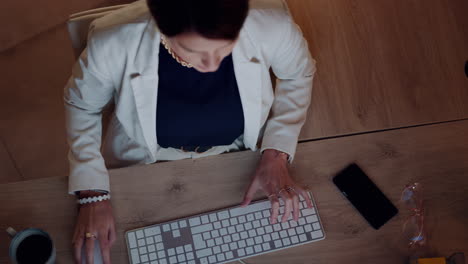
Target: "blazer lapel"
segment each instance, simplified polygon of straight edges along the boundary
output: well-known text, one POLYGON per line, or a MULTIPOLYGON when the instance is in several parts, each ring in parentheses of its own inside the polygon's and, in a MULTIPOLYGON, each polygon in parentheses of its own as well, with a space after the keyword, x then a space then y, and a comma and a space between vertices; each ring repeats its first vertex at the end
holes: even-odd
POLYGON ((156 128, 156 108, 157 98, 158 76, 158 60, 160 40, 160 36, 155 24, 154 20, 150 18, 150 19, 145 32, 141 40, 134 62, 136 72, 132 74, 130 81, 135 98, 135 102, 139 120, 145 140, 152 155, 153 160, 156 160, 157 147, 156 128))
POLYGON ((262 96, 261 92, 262 86, 262 79, 261 64, 255 56, 254 51, 254 47, 250 41, 246 32, 243 29, 240 34, 239 40, 233 51, 233 60, 235 73, 244 113, 244 142, 245 146, 253 150, 257 150, 257 142, 261 124, 262 102, 262 96))

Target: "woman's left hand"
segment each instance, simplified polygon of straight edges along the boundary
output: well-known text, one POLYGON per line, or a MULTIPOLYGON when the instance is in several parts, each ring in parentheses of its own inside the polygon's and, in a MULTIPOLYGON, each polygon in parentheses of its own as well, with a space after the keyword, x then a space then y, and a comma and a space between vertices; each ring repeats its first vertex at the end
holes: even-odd
POLYGON ((297 185, 291 177, 288 170, 287 163, 287 156, 282 152, 272 149, 266 149, 263 153, 260 163, 247 190, 243 201, 241 205, 243 207, 247 206, 251 201, 255 193, 260 189, 267 195, 272 205, 270 220, 272 224, 276 223, 279 213, 279 198, 283 199, 285 206, 284 214, 281 222, 287 221, 292 211, 294 220, 298 222, 299 212, 299 195, 305 199, 309 208, 313 207, 312 203, 306 191, 301 186, 297 185))

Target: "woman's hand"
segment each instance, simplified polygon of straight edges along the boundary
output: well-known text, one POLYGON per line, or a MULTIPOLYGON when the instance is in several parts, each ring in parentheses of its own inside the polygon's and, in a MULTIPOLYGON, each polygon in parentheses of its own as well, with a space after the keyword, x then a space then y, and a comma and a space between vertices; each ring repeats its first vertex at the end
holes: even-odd
POLYGON ((251 201, 255 193, 260 189, 267 195, 272 204, 272 208, 270 220, 272 224, 276 223, 279 213, 279 198, 283 199, 285 206, 284 214, 281 222, 286 222, 293 210, 293 219, 298 222, 299 212, 299 195, 301 195, 306 201, 309 208, 313 207, 312 203, 306 191, 300 186, 298 186, 290 176, 287 166, 287 155, 279 151, 271 149, 267 149, 263 153, 260 163, 247 190, 241 206, 247 206, 251 201))
MULTIPOLYGON (((80 206, 78 218, 73 239, 74 253, 76 263, 81 264, 82 260, 81 258, 83 245, 85 245, 86 264, 93 264, 94 258, 94 244, 96 239, 98 239, 100 244, 102 258, 104 264, 111 264, 110 253, 110 249, 116 238, 114 217, 113 217, 111 204, 109 200, 91 203, 80 206), (86 233, 90 233, 94 236, 90 238, 86 238, 86 233)), ((103 195, 102 193, 98 193, 88 191, 84 192, 80 192, 80 198, 103 195)))

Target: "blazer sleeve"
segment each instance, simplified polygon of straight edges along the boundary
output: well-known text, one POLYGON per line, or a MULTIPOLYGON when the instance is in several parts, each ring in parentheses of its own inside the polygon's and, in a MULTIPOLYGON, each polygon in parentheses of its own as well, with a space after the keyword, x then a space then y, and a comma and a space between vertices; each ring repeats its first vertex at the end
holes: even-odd
POLYGON ((72 75, 64 89, 64 98, 66 117, 66 125, 67 139, 70 149, 68 155, 70 168, 69 175, 69 193, 72 194, 77 191, 84 190, 99 190, 110 191, 108 170, 106 169, 103 157, 100 151, 102 136, 102 110, 110 101, 113 97, 114 90, 114 86, 108 73, 106 65, 104 45, 96 45, 96 40, 92 31, 90 31, 86 48, 74 66, 72 71, 72 75))
POLYGON ((307 42, 303 37, 302 33, 299 27, 295 24, 290 15, 285 12, 279 22, 279 30, 276 30, 275 42, 278 43, 276 50, 273 50, 272 69, 278 79, 273 103, 270 116, 266 123, 262 141, 261 152, 267 149, 275 149, 289 154, 289 163, 293 161, 297 145, 299 135, 306 118, 307 113, 311 100, 313 78, 316 70, 315 63, 309 52, 307 42))

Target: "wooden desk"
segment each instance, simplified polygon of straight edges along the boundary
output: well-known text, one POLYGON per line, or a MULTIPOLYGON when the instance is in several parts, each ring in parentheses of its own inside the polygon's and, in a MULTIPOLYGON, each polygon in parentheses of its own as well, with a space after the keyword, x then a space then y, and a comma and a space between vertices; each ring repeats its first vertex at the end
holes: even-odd
POLYGON ((318 70, 314 84, 313 101, 309 111, 309 117, 300 136, 301 140, 385 129, 459 119, 468 117, 468 79, 464 73, 464 65, 468 57, 468 17, 465 12, 468 8, 468 0, 394 0, 390 1, 360 0, 287 0, 293 16, 302 29, 312 54, 317 61, 318 70))
MULTIPOLYGON (((401 228, 403 216, 396 217, 378 231, 373 230, 342 196, 331 182, 332 175, 355 160, 396 205, 405 184, 416 181, 422 183, 426 190, 427 222, 431 245, 436 253, 445 256, 456 251, 468 252, 468 142, 468 121, 443 124, 339 138, 300 144, 296 160, 291 169, 291 173, 310 186, 315 197, 324 226, 327 238, 322 241, 248 259, 246 263, 390 263, 403 263, 404 253, 397 248, 402 244, 397 235, 401 228)), ((259 156, 257 152, 241 152, 194 160, 185 160, 117 170, 111 172, 112 192, 118 231, 118 240, 112 252, 113 263, 127 263, 127 254, 123 235, 124 231, 158 222, 240 203, 244 192, 259 156)), ((59 177, 0 185, 0 230, 12 226, 18 230, 31 226, 42 228, 49 231, 57 245, 59 263, 71 263, 71 238, 76 215, 74 199, 67 195, 67 177, 59 177)), ((6 234, 1 237, 0 250, 0 262, 5 264, 7 252, 6 234)))

